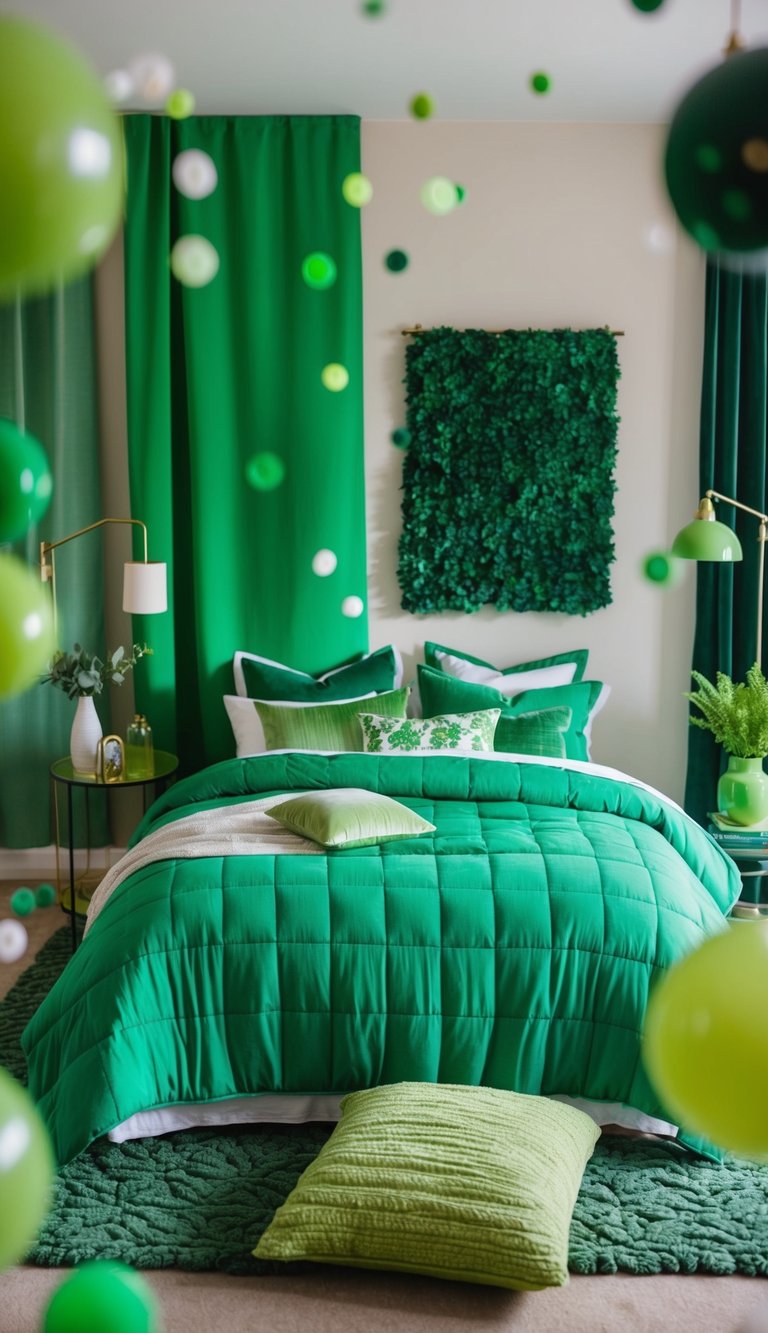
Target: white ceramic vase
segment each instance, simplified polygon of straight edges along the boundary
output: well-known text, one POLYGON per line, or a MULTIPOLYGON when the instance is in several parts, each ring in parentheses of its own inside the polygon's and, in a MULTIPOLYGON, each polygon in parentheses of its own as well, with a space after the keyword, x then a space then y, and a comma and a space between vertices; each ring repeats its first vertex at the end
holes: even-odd
POLYGON ((98 742, 102 735, 102 728, 92 696, 80 696, 78 700, 70 736, 70 754, 75 774, 79 776, 94 776, 96 771, 96 758, 98 742))

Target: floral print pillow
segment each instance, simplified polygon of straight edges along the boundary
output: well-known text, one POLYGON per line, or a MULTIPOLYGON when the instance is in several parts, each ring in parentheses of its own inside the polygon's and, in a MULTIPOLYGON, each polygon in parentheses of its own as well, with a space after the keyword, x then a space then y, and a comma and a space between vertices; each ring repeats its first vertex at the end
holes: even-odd
POLYGON ((484 752, 492 751, 495 731, 501 709, 487 709, 481 711, 445 715, 424 719, 385 717, 367 713, 358 714, 363 734, 363 749, 368 752, 383 753, 402 753, 446 750, 484 752))

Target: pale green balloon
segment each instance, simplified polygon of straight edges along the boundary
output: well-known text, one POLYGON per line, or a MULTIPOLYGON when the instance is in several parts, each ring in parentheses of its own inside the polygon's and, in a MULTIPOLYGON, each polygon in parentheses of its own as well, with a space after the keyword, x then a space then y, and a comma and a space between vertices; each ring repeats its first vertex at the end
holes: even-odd
POLYGON ((176 241, 171 251, 170 264, 173 274, 182 285, 193 288, 204 287, 215 278, 219 268, 219 256, 214 246, 203 236, 189 233, 176 241))
POLYGON ((448 178, 436 176, 426 181, 421 190, 421 200, 425 208, 430 212, 436 215, 443 215, 452 211, 457 207, 459 200, 455 183, 448 178))
POLYGON ((368 177, 361 173, 356 172, 348 174, 342 183, 342 193, 345 200, 352 206, 360 208, 369 203, 373 195, 373 187, 368 177))
POLYGON ((768 1150, 768 923, 747 921, 733 924, 724 933, 711 938, 666 973, 653 990, 646 1016, 642 1054, 651 1080, 670 1117, 722 1148, 746 1155, 764 1155, 768 1150))
POLYGON ((27 1091, 4 1069, 0 1068, 0 1270, 10 1267, 24 1257, 31 1247, 52 1200, 54 1162, 50 1139, 38 1111, 27 1091))
POLYGON ((0 284, 0 297, 10 298, 17 292, 43 292, 88 270, 103 253, 117 230, 123 203, 122 153, 119 123, 102 82, 76 48, 43 25, 13 15, 0 15, 0 284))
POLYGON ((348 385, 350 376, 348 370, 342 364, 336 363, 329 363, 323 369, 321 373, 321 379, 324 386, 329 390, 333 392, 339 392, 344 390, 348 385))
POLYGON ((41 582, 37 569, 32 569, 14 555, 0 555, 0 699, 14 696, 31 686, 45 670, 56 648, 51 595, 48 586, 41 582))

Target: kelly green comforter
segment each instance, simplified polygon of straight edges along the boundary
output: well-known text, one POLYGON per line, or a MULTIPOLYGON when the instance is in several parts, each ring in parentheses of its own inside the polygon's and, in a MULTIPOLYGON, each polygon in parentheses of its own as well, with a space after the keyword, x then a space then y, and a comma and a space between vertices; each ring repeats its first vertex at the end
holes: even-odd
POLYGON ((196 810, 282 791, 351 786, 387 792, 437 825, 434 835, 330 854, 233 856, 161 862, 136 872, 118 887, 23 1035, 32 1092, 50 1129, 62 1164, 94 1139, 141 1109, 269 1092, 342 1092, 399 1080, 444 1081, 619 1102, 668 1120, 640 1064, 640 1033, 650 986, 663 970, 724 924, 724 915, 738 895, 739 878, 733 864, 697 825, 650 793, 629 783, 531 763, 452 756, 323 755, 283 753, 221 763, 175 785, 150 809, 137 836, 196 810))

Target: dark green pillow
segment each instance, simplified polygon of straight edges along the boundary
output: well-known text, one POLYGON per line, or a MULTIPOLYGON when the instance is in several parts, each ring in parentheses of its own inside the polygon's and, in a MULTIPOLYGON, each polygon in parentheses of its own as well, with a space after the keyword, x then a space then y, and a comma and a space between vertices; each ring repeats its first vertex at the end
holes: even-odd
POLYGON ((387 692, 397 688, 402 684, 402 664, 399 652, 390 644, 349 663, 330 670, 317 677, 255 655, 243 652, 235 654, 234 665, 236 692, 251 698, 273 702, 322 703, 358 698, 366 694, 387 692), (239 674, 242 673, 243 688, 240 688, 239 674))
MULTIPOLYGON (((423 717, 429 717, 444 713, 477 711, 484 708, 500 708, 502 713, 496 730, 500 741, 503 736, 503 720, 545 709, 565 707, 572 711, 571 723, 565 734, 566 758, 580 760, 590 760, 590 735, 593 718, 604 704, 610 691, 602 682, 583 681, 565 685, 524 691, 510 699, 490 687, 459 680, 442 671, 419 665, 417 671, 423 717)), ((500 744, 495 740, 494 749, 501 749, 500 744)))

